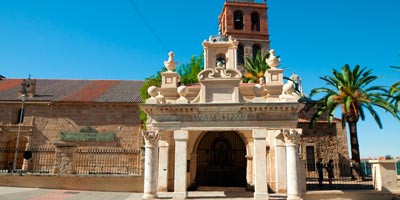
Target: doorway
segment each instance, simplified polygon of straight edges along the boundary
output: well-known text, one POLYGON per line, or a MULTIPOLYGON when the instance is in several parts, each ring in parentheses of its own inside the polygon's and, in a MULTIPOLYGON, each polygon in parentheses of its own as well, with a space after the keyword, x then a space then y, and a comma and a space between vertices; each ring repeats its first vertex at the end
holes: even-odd
POLYGON ((196 184, 198 186, 234 187, 246 187, 246 147, 243 141, 237 133, 233 131, 213 132, 207 132, 200 140, 197 150, 197 161, 196 184))

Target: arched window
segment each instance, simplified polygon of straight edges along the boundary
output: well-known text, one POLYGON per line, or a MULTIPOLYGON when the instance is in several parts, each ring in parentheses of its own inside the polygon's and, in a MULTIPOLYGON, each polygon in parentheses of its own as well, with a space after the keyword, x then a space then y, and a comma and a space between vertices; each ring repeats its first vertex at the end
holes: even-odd
POLYGON ((251 26, 252 31, 260 31, 260 23, 259 14, 257 12, 253 12, 252 14, 251 12, 251 16, 252 28, 251 26))
POLYGON ((238 65, 243 65, 244 63, 244 46, 241 44, 238 45, 237 54, 237 59, 238 65))
POLYGON ((243 28, 243 13, 240 11, 238 10, 234 12, 234 29, 238 30, 242 30, 243 28))
POLYGON ((256 58, 258 51, 261 51, 261 49, 260 45, 256 44, 255 43, 252 47, 252 52, 253 60, 256 59, 256 58))

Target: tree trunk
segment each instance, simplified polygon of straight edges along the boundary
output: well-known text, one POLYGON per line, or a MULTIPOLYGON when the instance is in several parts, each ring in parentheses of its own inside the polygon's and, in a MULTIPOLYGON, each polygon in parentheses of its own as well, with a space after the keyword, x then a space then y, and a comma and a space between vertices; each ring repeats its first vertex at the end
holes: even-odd
POLYGON ((353 165, 353 167, 361 178, 363 179, 364 178, 362 173, 361 170, 361 162, 360 155, 358 138, 357 131, 357 121, 349 120, 348 120, 350 135, 351 153, 352 159, 355 163, 355 165, 353 165))

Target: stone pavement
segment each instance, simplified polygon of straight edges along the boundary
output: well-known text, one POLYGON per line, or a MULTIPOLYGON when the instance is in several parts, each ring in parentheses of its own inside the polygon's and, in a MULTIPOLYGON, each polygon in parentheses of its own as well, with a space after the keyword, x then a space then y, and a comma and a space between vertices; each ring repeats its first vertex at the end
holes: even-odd
MULTIPOLYGON (((32 188, 12 187, 0 187, 0 200, 140 200, 143 194, 139 193, 119 192, 109 192, 87 191, 69 190, 47 189, 32 188)), ((188 192, 188 199, 215 200, 219 199, 224 200, 247 200, 252 199, 253 194, 252 192, 234 191, 197 191, 193 192, 188 192)), ((172 199, 172 193, 159 193, 159 199, 172 199)), ((277 200, 286 199, 279 195, 275 195, 269 199, 277 200)))

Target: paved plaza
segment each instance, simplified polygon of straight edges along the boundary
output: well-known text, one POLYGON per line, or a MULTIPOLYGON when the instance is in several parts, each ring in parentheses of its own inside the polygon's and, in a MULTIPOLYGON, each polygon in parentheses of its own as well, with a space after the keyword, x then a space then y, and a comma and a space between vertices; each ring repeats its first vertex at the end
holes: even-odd
MULTIPOLYGON (((143 195, 142 193, 116 192, 107 192, 89 191, 67 190, 47 189, 33 188, 11 187, 0 187, 0 200, 140 200, 143 195)), ((252 199, 253 194, 252 192, 234 191, 197 191, 193 192, 189 192, 188 195, 189 199, 210 199, 208 200, 221 199, 227 200, 231 199, 238 200, 252 199)), ((159 193, 159 199, 172 199, 172 193, 159 193)), ((274 195, 270 199, 277 200, 286 199, 282 196, 278 195, 274 195)))

